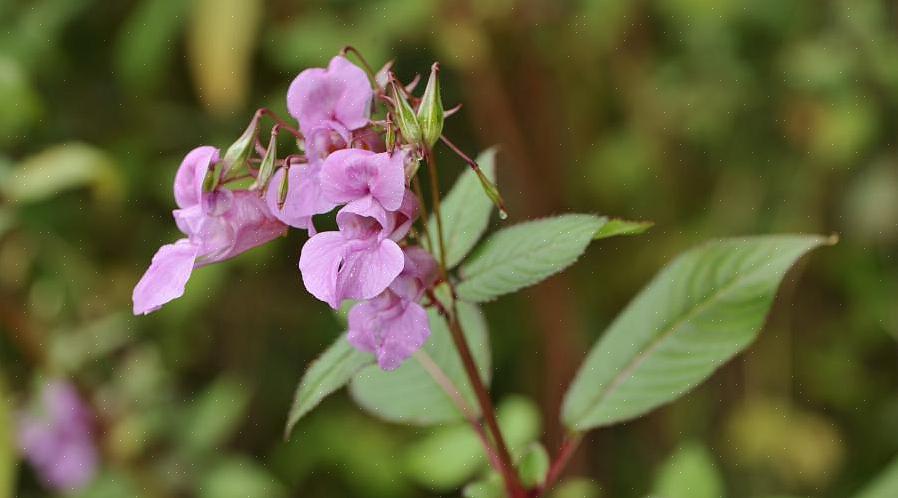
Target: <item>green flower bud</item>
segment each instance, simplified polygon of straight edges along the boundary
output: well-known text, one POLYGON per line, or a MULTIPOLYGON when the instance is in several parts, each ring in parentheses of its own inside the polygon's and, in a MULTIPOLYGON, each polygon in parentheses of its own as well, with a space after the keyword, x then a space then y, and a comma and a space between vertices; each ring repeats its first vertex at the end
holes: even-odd
POLYGON ((398 89, 398 84, 395 80, 391 82, 392 90, 392 96, 395 103, 395 114, 396 122, 403 136, 408 143, 415 144, 421 143, 421 131, 416 117, 414 111, 402 92, 398 89))
POLYGON ((428 148, 432 147, 438 141, 442 131, 444 120, 444 112, 441 99, 438 75, 439 75, 439 63, 434 63, 420 104, 417 113, 417 119, 424 143, 428 148))
POLYGON ((257 190, 265 187, 269 181, 274 172, 277 153, 277 132, 273 131, 265 154, 259 167, 258 174, 255 181, 250 190, 257 190))

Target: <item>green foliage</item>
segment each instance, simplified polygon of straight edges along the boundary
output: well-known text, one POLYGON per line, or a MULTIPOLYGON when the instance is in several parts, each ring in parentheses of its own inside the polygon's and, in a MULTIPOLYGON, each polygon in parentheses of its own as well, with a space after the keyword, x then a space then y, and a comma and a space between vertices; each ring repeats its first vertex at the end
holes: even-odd
MULTIPOLYGON (((448 269, 454 268, 472 249, 487 228, 493 204, 484 193, 476 174, 472 169, 466 167, 459 176, 452 188, 444 198, 441 204, 441 213, 443 217, 444 242, 446 250, 446 264, 448 269)), ((497 149, 491 148, 483 151, 475 160, 489 180, 495 182, 496 174, 495 165, 497 149)), ((428 240, 433 242, 432 252, 439 261, 440 249, 438 242, 436 218, 432 213, 428 222, 428 240)))
POLYGON ((725 497, 723 480, 715 465, 714 460, 705 447, 700 444, 693 442, 682 445, 664 464, 657 475, 653 496, 660 498, 721 498, 725 497))
MULTIPOLYGON (((419 425, 430 425, 446 423, 461 420, 462 416, 449 397, 429 372, 435 366, 450 380, 474 413, 480 413, 475 396, 467 381, 462 363, 454 347, 448 326, 435 310, 428 311, 432 335, 422 350, 425 355, 418 354, 394 371, 387 373, 375 365, 366 368, 359 372, 350 384, 350 392, 357 403, 374 416, 397 422, 419 425)), ((488 383, 491 370, 489 339, 486 324, 478 308, 472 304, 459 302, 458 307, 460 321, 484 382, 488 383)))
POLYGON ((746 347, 756 336, 763 323, 784 274, 799 256, 827 241, 819 236, 764 236, 709 243, 687 252, 661 271, 615 320, 589 354, 566 395, 562 415, 565 426, 580 431, 612 424, 640 416, 654 408, 675 399, 707 378, 716 368, 746 347))
POLYGON ((859 493, 854 496, 854 498, 888 498, 898 496, 898 459, 895 459, 888 465, 886 469, 859 493))
POLYGON ((597 232, 606 222, 605 218, 583 214, 569 214, 519 224, 499 231, 487 239, 461 267, 460 272, 462 280, 457 289, 460 298, 475 302, 483 302, 537 283, 573 264, 586 248, 597 232))
POLYGON ((652 227, 655 223, 647 221, 635 221, 613 218, 607 221, 594 235, 595 240, 625 235, 636 235, 644 233, 652 227))
POLYGON ((24 202, 31 202, 44 200, 64 190, 89 186, 93 188, 98 198, 105 200, 118 200, 123 195, 121 181, 115 164, 108 154, 97 148, 83 143, 70 143, 49 148, 23 160, 19 166, 10 173, 8 181, 2 185, 2 193, 13 201, 24 202))
POLYGON ((539 443, 533 443, 524 454, 518 465, 518 471, 523 485, 529 489, 544 484, 550 464, 550 458, 544 446, 539 443))
POLYGON ((247 458, 228 458, 216 465, 205 477, 201 484, 198 494, 199 498, 280 498, 288 496, 281 484, 269 473, 264 468, 247 458))
POLYGON ((364 367, 371 364, 374 360, 371 354, 359 351, 347 341, 345 336, 341 336, 308 367, 302 378, 296 391, 293 404, 288 415, 286 430, 287 437, 297 422, 305 415, 314 408, 327 396, 347 384, 358 371, 364 367))
POLYGON ((180 419, 182 423, 177 443, 188 454, 188 458, 195 458, 197 453, 215 451, 233 434, 240 423, 249 401, 245 386, 237 380, 227 377, 222 377, 213 382, 187 409, 180 419))
MULTIPOLYGON (((467 422, 456 425, 438 428, 409 447, 404 456, 404 461, 410 476, 419 483, 433 489, 446 491, 457 488, 488 467, 488 463, 481 442, 467 422)), ((518 454, 528 447, 539 435, 541 426, 538 408, 528 399, 516 395, 502 400, 497 406, 497 416, 501 430, 512 452, 518 454)), ((538 470, 538 460, 527 463, 531 475, 538 470)))
POLYGON ((586 478, 572 478, 564 481, 555 487, 548 496, 551 498, 600 498, 602 494, 600 486, 595 482, 586 478))
POLYGON ((14 426, 11 405, 11 401, 8 396, 5 381, 0 375, 0 498, 11 498, 15 495, 16 473, 16 453, 14 431, 14 426))

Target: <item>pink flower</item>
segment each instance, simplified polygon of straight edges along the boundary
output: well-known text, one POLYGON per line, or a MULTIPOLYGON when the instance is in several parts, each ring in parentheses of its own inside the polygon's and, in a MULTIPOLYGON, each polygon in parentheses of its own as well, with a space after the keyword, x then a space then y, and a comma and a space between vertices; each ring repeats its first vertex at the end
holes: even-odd
POLYGON ((200 147, 190 152, 183 161, 176 176, 174 189, 176 202, 180 208, 172 212, 178 227, 188 237, 161 247, 154 256, 149 268, 135 287, 132 296, 134 314, 146 314, 159 309, 164 304, 183 295, 186 284, 194 268, 226 260, 284 234, 288 228, 272 215, 265 203, 257 194, 247 191, 232 191, 222 188, 210 193, 203 193, 202 184, 205 173, 218 159, 218 150, 211 147, 200 147))
POLYGON ((296 118, 303 134, 308 138, 316 128, 325 128, 334 131, 348 142, 349 132, 366 126, 369 122, 373 92, 371 85, 364 71, 341 56, 336 56, 330 62, 327 69, 313 68, 302 71, 289 86, 287 97, 287 106, 291 115, 296 118))
POLYGON ((270 212, 282 222, 296 228, 310 230, 310 234, 314 235, 315 231, 312 222, 312 215, 327 213, 332 210, 337 204, 329 201, 323 195, 320 180, 320 164, 299 164, 289 167, 287 196, 282 207, 278 206, 279 189, 285 173, 285 168, 278 169, 271 178, 265 197, 266 203, 270 212))
POLYGON ((337 204, 347 204, 351 211, 359 213, 371 210, 374 202, 386 211, 394 211, 399 209, 405 194, 405 175, 404 170, 405 154, 401 152, 391 154, 386 152, 378 153, 361 149, 347 149, 334 152, 327 157, 322 166, 321 173, 322 192, 325 198, 337 204))
POLYGON ((405 248, 403 270, 387 289, 373 299, 356 304, 349 313, 349 324, 348 339, 357 349, 375 354, 380 367, 385 370, 394 370, 425 344, 430 334, 427 312, 418 303, 427 287, 432 285, 436 272, 436 263, 430 254, 418 247, 405 248))
POLYGON ((98 452, 92 436, 94 421, 89 408, 81 399, 73 386, 63 382, 54 382, 44 387, 39 404, 35 410, 21 414, 19 419, 18 438, 20 447, 25 456, 48 487, 61 491, 76 491, 86 486, 95 477, 99 459, 98 452))
POLYGON ((317 298, 327 303, 337 310, 344 299, 369 299, 381 293, 399 275, 403 267, 403 253, 397 242, 388 237, 396 223, 390 220, 397 215, 391 214, 387 223, 383 224, 373 217, 359 215, 342 209, 336 218, 340 231, 319 233, 308 240, 302 249, 299 266, 306 289, 317 298))

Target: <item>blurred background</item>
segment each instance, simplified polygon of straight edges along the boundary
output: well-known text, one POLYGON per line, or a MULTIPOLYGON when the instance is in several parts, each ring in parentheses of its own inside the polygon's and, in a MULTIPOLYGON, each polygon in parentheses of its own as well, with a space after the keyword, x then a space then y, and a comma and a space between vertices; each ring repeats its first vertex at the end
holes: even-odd
MULTIPOLYGON (((698 448, 722 476, 722 487, 730 497, 850 496, 881 472, 898 452, 898 7, 884 0, 444 0, 126 0, 0 0, 0 422, 0 498, 49 496, 32 468, 18 459, 9 421, 52 379, 71 379, 99 414, 102 465, 81 497, 376 497, 460 496, 451 478, 438 482, 416 465, 434 431, 386 424, 359 411, 344 392, 324 402, 286 443, 281 435, 296 383, 306 366, 342 329, 327 307, 304 292, 295 264, 304 235, 296 234, 194 274, 185 297, 144 318, 130 316, 130 292, 158 247, 179 237, 171 216, 171 182, 182 156, 197 144, 229 145, 261 105, 284 112, 286 87, 302 68, 323 65, 347 43, 356 46, 375 67, 394 57, 405 80, 440 60, 444 103, 465 107, 447 122, 447 133, 472 154, 499 143, 498 176, 513 221, 573 210, 655 221, 648 235, 597 242, 571 270, 533 289, 485 306, 494 354, 494 396, 523 410, 526 426, 553 450, 561 439, 557 416, 561 393, 590 346, 618 311, 672 256, 708 238, 774 232, 839 233, 842 242, 806 257, 785 281, 764 332, 753 346, 690 395, 639 420, 589 434, 568 474, 585 478, 574 496, 642 497, 652 491, 654 477, 677 447, 698 448)), ((447 188, 464 165, 444 154, 441 173, 447 188)))

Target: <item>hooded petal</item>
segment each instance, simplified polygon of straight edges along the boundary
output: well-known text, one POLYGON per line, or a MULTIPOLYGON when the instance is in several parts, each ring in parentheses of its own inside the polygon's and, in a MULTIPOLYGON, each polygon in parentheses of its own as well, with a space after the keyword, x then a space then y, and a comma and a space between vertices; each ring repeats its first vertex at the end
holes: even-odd
POLYGON ((299 267, 305 287, 313 296, 327 303, 334 309, 338 309, 342 300, 337 294, 337 286, 338 272, 344 259, 347 243, 340 232, 322 232, 310 238, 304 245, 301 252, 299 267))
POLYGON ((132 294, 133 304, 133 311, 134 315, 147 314, 159 309, 166 303, 183 295, 185 287, 194 267, 194 263, 198 253, 198 247, 191 243, 186 239, 181 239, 175 243, 163 246, 156 253, 149 268, 135 287, 132 294))
POLYGON ((319 165, 301 165, 289 167, 287 196, 282 207, 278 206, 279 187, 283 179, 285 168, 278 169, 272 177, 265 195, 265 200, 270 212, 281 221, 296 228, 307 229, 311 227, 311 219, 313 215, 326 213, 332 210, 337 204, 327 201, 322 194, 319 165))
POLYGON ((366 247, 347 251, 343 264, 338 276, 337 287, 343 299, 371 299, 385 290, 402 271, 404 263, 404 257, 401 249, 394 241, 387 239, 372 245, 366 243, 366 247))
POLYGON ((202 195, 202 186, 205 175, 211 165, 219 160, 219 149, 209 146, 202 146, 194 149, 188 153, 182 161, 176 174, 174 185, 174 195, 177 205, 181 208, 187 208, 200 203, 202 195))
POLYGON ((402 157, 398 154, 376 153, 361 149, 346 149, 332 152, 324 161, 321 172, 321 181, 324 194, 327 199, 339 205, 361 199, 369 195, 388 211, 395 211, 400 207, 405 193, 405 181, 402 157))
POLYGON ((374 353, 377 357, 379 366, 385 370, 393 370, 423 346, 430 334, 428 318, 424 309, 416 303, 402 300, 388 291, 374 299, 356 304, 349 313, 349 329, 347 337, 350 343, 359 350, 374 353))
POLYGON ((337 122, 347 129, 352 130, 364 127, 369 121, 373 91, 363 70, 353 64, 343 57, 337 56, 332 59, 327 69, 315 68, 305 70, 299 74, 289 87, 287 97, 287 106, 290 114, 296 118, 304 134, 309 135, 312 130, 329 122, 337 122))

